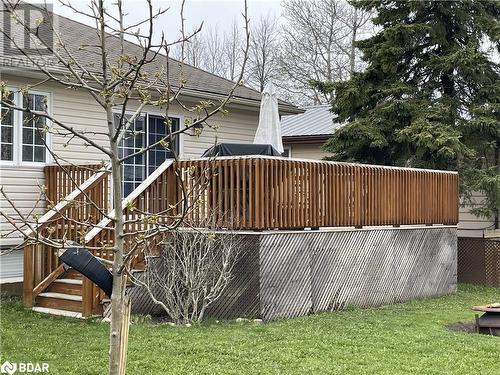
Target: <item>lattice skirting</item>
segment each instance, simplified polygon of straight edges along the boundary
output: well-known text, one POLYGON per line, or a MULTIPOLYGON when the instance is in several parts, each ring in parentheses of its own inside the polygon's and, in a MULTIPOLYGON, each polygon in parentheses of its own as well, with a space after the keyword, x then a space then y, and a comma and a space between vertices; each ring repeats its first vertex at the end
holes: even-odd
POLYGON ((500 239, 469 238, 465 237, 458 238, 458 281, 462 282, 489 286, 500 287, 500 239))
MULTIPOLYGON (((241 233, 243 250, 232 280, 221 299, 212 305, 206 315, 214 318, 225 319, 240 317, 262 318, 267 321, 280 318, 289 318, 317 312, 339 310, 351 306, 368 307, 448 294, 456 291, 457 273, 457 240, 455 227, 416 227, 412 228, 391 228, 302 231, 273 231, 257 233, 241 233)), ((133 314, 159 312, 145 292, 134 286, 127 292, 131 297, 133 314)))

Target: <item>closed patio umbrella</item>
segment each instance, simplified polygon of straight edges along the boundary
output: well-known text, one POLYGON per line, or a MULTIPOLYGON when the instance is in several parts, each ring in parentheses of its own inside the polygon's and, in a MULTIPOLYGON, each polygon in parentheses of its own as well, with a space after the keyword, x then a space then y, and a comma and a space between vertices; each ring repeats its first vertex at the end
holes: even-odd
POLYGON ((262 94, 260 109, 259 122, 253 144, 271 144, 278 152, 283 153, 284 150, 282 141, 280 119, 278 109, 278 100, 274 86, 271 82, 266 85, 262 94))

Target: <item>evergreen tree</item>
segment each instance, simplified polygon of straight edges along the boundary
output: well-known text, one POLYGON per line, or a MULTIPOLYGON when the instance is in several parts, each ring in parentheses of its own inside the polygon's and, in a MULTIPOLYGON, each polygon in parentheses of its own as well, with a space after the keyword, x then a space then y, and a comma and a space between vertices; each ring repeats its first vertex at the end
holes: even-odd
POLYGON ((484 191, 488 198, 486 206, 475 213, 485 215, 498 215, 500 182, 499 171, 500 103, 500 67, 498 63, 500 47, 500 1, 355 1, 354 6, 377 12, 373 22, 381 29, 372 37, 357 43, 367 65, 365 72, 354 74, 350 80, 341 82, 313 82, 315 86, 326 92, 335 94, 331 107, 339 122, 346 123, 325 145, 325 149, 333 153, 336 160, 392 165, 457 170, 461 173, 462 191, 467 198, 472 190, 484 191))

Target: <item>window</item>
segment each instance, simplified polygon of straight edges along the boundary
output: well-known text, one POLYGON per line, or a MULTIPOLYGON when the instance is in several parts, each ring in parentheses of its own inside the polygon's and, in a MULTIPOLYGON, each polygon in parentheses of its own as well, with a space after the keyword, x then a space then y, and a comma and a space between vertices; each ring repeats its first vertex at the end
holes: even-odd
MULTIPOLYGON (((13 161, 14 151, 14 111, 4 106, 1 107, 0 122, 0 157, 2 161, 13 161)), ((8 99, 9 101, 13 101, 15 95, 11 92, 9 92, 8 99)))
MULTIPOLYGON (((119 147, 119 156, 122 157, 133 154, 154 144, 164 138, 168 136, 168 128, 163 117, 145 114, 135 118, 134 123, 129 126, 126 130, 119 147)), ((122 193, 124 197, 128 196, 141 182, 168 158, 173 156, 170 151, 165 149, 162 145, 157 145, 147 152, 140 154, 125 160, 122 166, 122 193)), ((178 130, 179 126, 179 119, 171 119, 173 131, 178 130)), ((115 123, 118 125, 119 115, 115 113, 115 123)), ((178 141, 173 147, 178 153, 178 141)))
MULTIPOLYGON (((162 139, 168 136, 168 128, 163 117, 149 115, 148 118, 148 129, 149 145, 155 144, 162 139)), ((172 152, 161 145, 158 145, 148 151, 148 167, 149 169, 148 174, 150 174, 164 162, 168 158, 172 158, 173 156, 172 152)), ((171 119, 172 129, 174 132, 179 130, 179 120, 174 118, 171 119)), ((177 140, 175 140, 173 149, 178 153, 179 151, 177 140)))
MULTIPOLYGON (((22 162, 45 162, 46 156, 45 146, 46 136, 45 127, 46 123, 46 119, 39 116, 35 116, 28 112, 23 112, 22 139, 22 162)), ((38 111, 45 111, 47 97, 39 94, 30 94, 23 98, 23 108, 27 108, 38 111)))
MULTIPOLYGON (((136 153, 146 146, 146 120, 144 116, 137 116, 132 124, 126 129, 119 147, 119 156, 122 157, 136 153)), ((125 160, 122 169, 123 195, 126 196, 131 192, 144 180, 146 163, 144 153, 125 160)))
MULTIPOLYGON (((3 106, 1 107, 0 128, 0 160, 4 162, 12 162, 13 164, 26 163, 45 163, 47 154, 46 150, 47 138, 46 126, 48 121, 45 118, 31 114, 28 112, 21 113, 3 106)), ((46 112, 48 107, 48 95, 40 93, 30 93, 24 97, 20 92, 14 92, 10 91, 8 98, 15 106, 43 112, 46 112)))

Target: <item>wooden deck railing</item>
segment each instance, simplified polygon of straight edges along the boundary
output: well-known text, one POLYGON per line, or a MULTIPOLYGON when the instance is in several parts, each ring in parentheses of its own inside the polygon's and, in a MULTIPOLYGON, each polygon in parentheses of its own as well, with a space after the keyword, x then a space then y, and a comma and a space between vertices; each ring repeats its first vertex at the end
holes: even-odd
MULTIPOLYGON (((50 165, 45 167, 44 170, 45 184, 47 188, 46 193, 46 201, 47 205, 54 203, 58 203, 71 193, 103 167, 103 164, 90 164, 86 165, 50 165)), ((108 189, 108 179, 105 179, 103 188, 108 189)), ((108 209, 108 196, 106 195, 106 200, 102 203, 107 205, 104 208, 108 209)))
MULTIPOLYGON (((201 227, 259 230, 268 229, 292 229, 324 227, 435 224, 456 224, 458 220, 458 174, 454 172, 332 162, 256 156, 241 157, 223 157, 215 160, 201 159, 180 161, 175 170, 168 161, 125 199, 122 207, 129 221, 145 212, 153 214, 164 213, 171 215, 179 214, 182 188, 175 176, 175 171, 179 173, 185 189, 187 212, 185 220, 191 225, 201 227)), ((47 179, 48 196, 54 196, 69 184, 52 177, 47 179)), ((47 168, 52 168, 50 176, 61 172, 52 167, 47 168)), ((95 238, 94 234, 87 234, 86 241, 95 238)), ((108 220, 98 226, 105 227, 109 224, 108 220)), ((96 234, 102 230, 98 228, 92 232, 96 234)))
MULTIPOLYGON (((454 172, 375 166, 332 162, 251 156, 234 158, 220 158, 214 161, 200 160, 182 161, 179 166, 191 200, 198 199, 198 208, 189 212, 187 218, 191 225, 253 230, 274 229, 299 229, 307 227, 323 227, 434 224, 456 224, 458 220, 458 174, 454 172), (204 181, 203 176, 207 176, 203 184, 194 181, 204 181)), ((190 205, 195 206, 197 202, 191 201, 190 205)))

